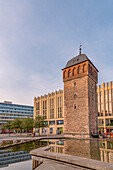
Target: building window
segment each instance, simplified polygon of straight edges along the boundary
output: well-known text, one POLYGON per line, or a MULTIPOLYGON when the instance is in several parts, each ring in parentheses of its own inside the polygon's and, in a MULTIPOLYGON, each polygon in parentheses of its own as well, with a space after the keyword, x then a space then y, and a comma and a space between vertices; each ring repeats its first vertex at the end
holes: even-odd
POLYGON ((102 119, 98 119, 98 125, 100 126, 104 126, 104 120, 102 119))
POLYGON ((39 116, 40 112, 38 110, 36 113, 36 116, 39 116))
POLYGON ((54 98, 50 99, 50 108, 54 108, 54 99, 52 99, 54 98))
POLYGON ((109 116, 113 115, 112 114, 112 103, 109 103, 109 116))
POLYGON ((107 91, 104 92, 105 96, 105 102, 107 102, 107 91))
POLYGON ((104 93, 100 92, 100 101, 102 104, 103 100, 103 94, 104 93))
POLYGON ((62 107, 59 107, 58 110, 58 118, 62 118, 62 107))
POLYGON ((58 118, 62 118, 62 96, 61 96, 59 97, 58 98, 58 118))
POLYGON ((43 115, 44 119, 47 119, 47 111, 45 110, 43 110, 43 115))
POLYGON ((106 126, 109 126, 109 119, 106 119, 106 126))
POLYGON ((52 97, 50 100, 50 119, 53 119, 54 117, 54 99, 52 97))
POLYGON ((74 88, 76 86, 76 82, 74 82, 74 88))
POLYGON ((57 123, 57 125, 62 125, 64 123, 63 120, 58 120, 57 123))
POLYGON ((108 90, 108 98, 110 102, 111 100, 111 90, 108 90))
POLYGON ((105 103, 105 116, 108 116, 108 103, 105 103))
POLYGON ((41 103, 37 102, 39 103, 36 103, 36 110, 39 110, 40 109, 39 104, 41 103))
POLYGON ((113 119, 110 119, 110 126, 113 126, 113 119))
POLYGON ((47 109, 47 101, 45 101, 47 100, 43 101, 43 109, 47 109))
POLYGON ((112 90, 112 102, 113 100, 113 88, 112 90))
POLYGON ((66 77, 66 71, 64 71, 64 75, 63 75, 65 79, 66 77))
POLYGON ((69 70, 68 73, 68 77, 72 76, 71 75, 71 70, 69 70))
POLYGON ((84 64, 83 67, 83 74, 85 72, 85 68, 86 64, 84 64))
POLYGON ((97 100, 99 104, 100 102, 100 93, 97 93, 97 100))
POLYGON ((74 94, 74 99, 78 98, 77 97, 77 94, 74 94))
POLYGON ((100 111, 100 105, 98 105, 98 116, 101 116, 100 111))
POLYGON ((103 104, 99 105, 101 106, 101 116, 103 116, 103 104))
POLYGON ((53 119, 54 117, 54 109, 50 109, 50 119, 53 119))
POLYGON ((74 104, 74 109, 76 109, 76 104, 74 104))
POLYGON ((46 121, 45 120, 44 125, 48 125, 48 122, 46 121))
POLYGON ((55 121, 49 121, 49 125, 55 125, 55 121))
POLYGON ((81 69, 79 65, 77 72, 79 75, 81 73, 81 69))
POLYGON ((73 68, 73 77, 76 73, 75 74, 76 69, 74 68, 73 68))
POLYGON ((43 109, 45 108, 45 104, 44 106, 45 101, 43 101, 43 109))

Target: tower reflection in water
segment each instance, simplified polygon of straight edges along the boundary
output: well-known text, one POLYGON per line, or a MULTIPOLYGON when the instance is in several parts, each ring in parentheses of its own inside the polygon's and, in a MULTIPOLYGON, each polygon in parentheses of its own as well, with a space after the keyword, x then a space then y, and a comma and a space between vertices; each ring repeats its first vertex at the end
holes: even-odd
MULTIPOLYGON (((113 141, 109 140, 100 141, 98 140, 88 140, 71 139, 67 140, 48 140, 48 145, 50 148, 50 150, 48 151, 53 152, 67 154, 76 156, 88 158, 101 161, 104 162, 113 163, 113 141)), ((36 161, 38 160, 33 160, 33 169, 34 169, 42 162, 36 161)))

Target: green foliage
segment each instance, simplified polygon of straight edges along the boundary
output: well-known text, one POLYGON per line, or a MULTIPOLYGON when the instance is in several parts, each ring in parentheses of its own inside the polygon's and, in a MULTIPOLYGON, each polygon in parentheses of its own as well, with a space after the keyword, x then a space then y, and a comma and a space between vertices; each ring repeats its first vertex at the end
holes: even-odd
POLYGON ((34 128, 36 128, 40 129, 42 127, 47 127, 49 125, 45 125, 44 117, 39 115, 36 117, 35 116, 34 124, 34 128))
POLYGON ((18 129, 23 129, 27 131, 28 133, 28 129, 29 130, 33 129, 33 119, 29 118, 22 119, 22 120, 17 118, 15 119, 13 120, 15 121, 7 121, 7 123, 3 125, 3 127, 4 131, 6 129, 10 130, 13 129, 17 130, 18 129))
POLYGON ((113 126, 113 122, 112 123, 111 121, 110 126, 113 126))
POLYGON ((26 130, 28 133, 28 129, 29 130, 33 129, 33 119, 29 118, 26 118, 22 120, 22 129, 26 130))
POLYGON ((17 118, 13 121, 12 122, 12 128, 15 129, 20 129, 18 128, 22 129, 22 120, 17 118))
POLYGON ((8 130, 12 129, 12 122, 10 121, 6 121, 8 122, 4 124, 3 127, 4 130, 8 129, 8 130))

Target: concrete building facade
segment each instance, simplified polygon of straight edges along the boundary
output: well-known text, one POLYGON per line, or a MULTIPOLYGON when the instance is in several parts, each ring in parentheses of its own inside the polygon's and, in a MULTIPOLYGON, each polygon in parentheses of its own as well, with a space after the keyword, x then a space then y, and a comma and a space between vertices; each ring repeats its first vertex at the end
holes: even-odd
MULTIPOLYGON (((58 133, 62 134, 63 133, 64 117, 64 99, 63 94, 64 96, 63 90, 58 90, 60 91, 51 92, 53 93, 48 93, 48 95, 46 95, 39 97, 35 97, 34 100, 34 118, 39 115, 44 116, 46 125, 50 126, 48 127, 50 128, 46 127, 48 128, 42 128, 40 129, 40 133, 45 134, 45 133, 48 134, 48 133, 50 134, 54 134, 58 133)), ((38 131, 38 129, 35 130, 38 131)))
POLYGON ((98 85, 97 88, 97 93, 98 109, 98 128, 100 129, 98 129, 100 133, 105 133, 110 134, 108 133, 113 132, 113 81, 109 81, 111 82, 103 83, 101 84, 103 85, 98 85))

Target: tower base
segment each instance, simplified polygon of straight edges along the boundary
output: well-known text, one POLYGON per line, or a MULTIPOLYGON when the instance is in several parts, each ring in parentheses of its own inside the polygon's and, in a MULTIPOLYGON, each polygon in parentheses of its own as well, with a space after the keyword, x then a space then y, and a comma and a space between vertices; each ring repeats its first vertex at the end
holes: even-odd
POLYGON ((76 138, 83 139, 88 139, 92 138, 90 134, 86 134, 80 133, 79 134, 75 133, 64 133, 64 137, 69 138, 74 138, 78 139, 76 138))

